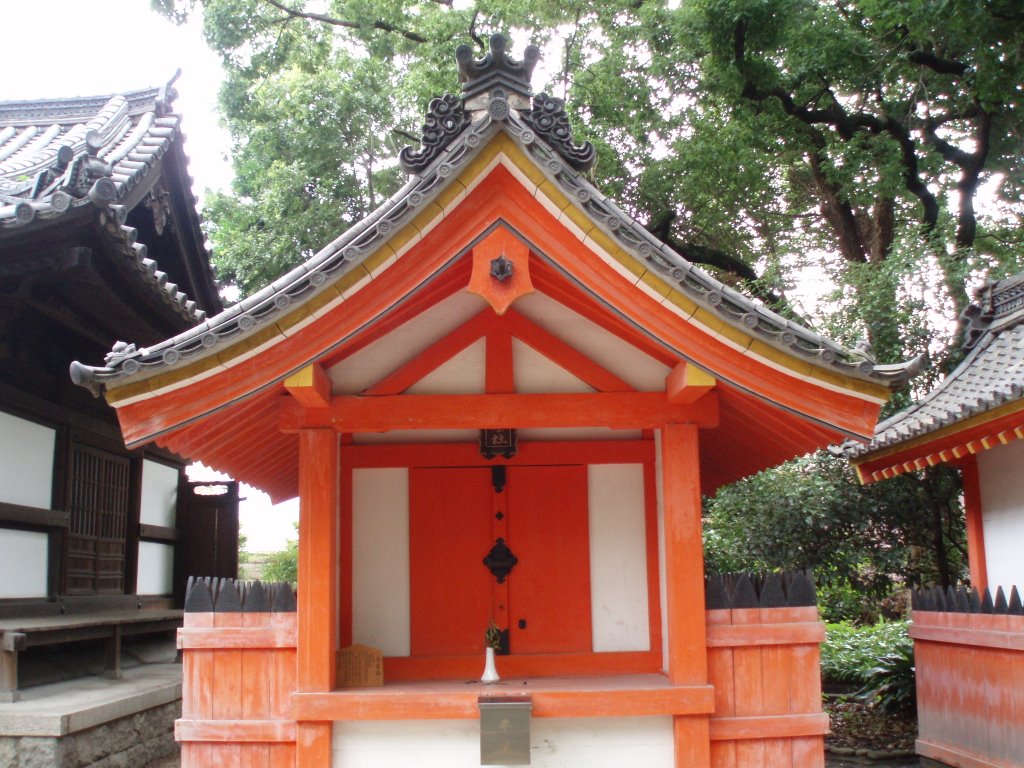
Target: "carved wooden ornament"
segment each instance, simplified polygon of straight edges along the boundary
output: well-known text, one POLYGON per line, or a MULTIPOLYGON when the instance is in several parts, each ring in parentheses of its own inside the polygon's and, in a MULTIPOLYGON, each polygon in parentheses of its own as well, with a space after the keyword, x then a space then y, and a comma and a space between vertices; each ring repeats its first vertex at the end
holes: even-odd
POLYGON ((497 315, 503 315, 516 299, 534 291, 529 272, 529 248, 506 228, 500 225, 472 249, 473 267, 468 288, 469 292, 479 295, 489 303, 497 315))

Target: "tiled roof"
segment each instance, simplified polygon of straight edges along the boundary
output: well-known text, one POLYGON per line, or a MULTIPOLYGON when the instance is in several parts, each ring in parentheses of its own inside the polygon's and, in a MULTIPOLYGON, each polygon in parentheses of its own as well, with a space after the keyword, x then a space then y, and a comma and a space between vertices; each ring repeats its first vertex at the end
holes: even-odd
POLYGON ((181 141, 180 116, 171 112, 171 103, 176 94, 171 85, 110 96, 32 101, 0 102, 0 236, 53 226, 98 212, 110 214, 99 220, 118 243, 119 249, 138 274, 140 280, 163 298, 176 313, 191 323, 204 321, 206 313, 174 285, 147 254, 146 245, 136 242, 134 229, 124 226, 127 211, 123 204, 176 141, 181 141))
POLYGON ((843 445, 843 453, 850 458, 858 458, 953 425, 1024 397, 1024 273, 1009 279, 988 284, 976 292, 976 302, 964 313, 965 347, 970 350, 962 363, 919 402, 880 423, 871 442, 867 444, 849 442, 843 445))
POLYGON ((391 235, 420 215, 499 130, 505 132, 561 193, 565 195, 644 269, 649 269, 713 315, 749 335, 820 368, 889 387, 900 385, 919 370, 921 360, 895 365, 877 365, 866 351, 850 350, 775 313, 710 276, 664 244, 597 190, 586 178, 585 171, 593 161, 593 147, 573 144, 562 101, 541 93, 529 99, 529 82, 510 83, 528 68, 508 63, 503 41, 496 47, 492 38, 492 50, 475 69, 465 63, 468 47, 456 52, 464 85, 461 98, 448 94, 431 102, 420 150, 401 152, 400 163, 413 177, 390 200, 301 265, 262 290, 193 329, 149 348, 124 347, 109 354, 104 368, 74 364, 75 381, 94 390, 128 377, 147 377, 173 366, 218 353, 217 347, 257 333, 313 297, 372 255, 391 235), (502 86, 481 90, 479 79, 502 86))

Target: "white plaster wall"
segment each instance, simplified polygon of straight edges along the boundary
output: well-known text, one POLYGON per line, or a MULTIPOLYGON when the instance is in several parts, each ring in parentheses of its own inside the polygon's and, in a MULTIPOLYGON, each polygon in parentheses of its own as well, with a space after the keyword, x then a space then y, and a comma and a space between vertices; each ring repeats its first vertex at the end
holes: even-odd
POLYGON ((140 522, 144 524, 172 527, 176 526, 176 508, 179 473, 177 469, 151 460, 144 460, 142 474, 142 488, 140 522))
POLYGON ((407 389, 408 394, 481 394, 485 391, 486 369, 486 339, 480 338, 431 372, 407 389))
POLYGON ((663 390, 665 378, 670 372, 668 368, 631 344, 606 331, 594 323, 549 297, 537 292, 518 298, 513 308, 642 392, 663 390))
MULTIPOLYGON (((635 718, 555 718, 533 719, 531 723, 531 766, 539 768, 674 768, 672 722, 671 717, 639 717, 635 718)), ((480 765, 480 728, 478 720, 431 720, 427 721, 349 721, 334 723, 333 764, 337 768, 473 768, 480 765)))
POLYGON ((173 574, 174 546, 153 542, 139 542, 138 570, 136 590, 139 595, 167 595, 173 593, 173 574))
POLYGON ((334 394, 356 394, 371 386, 400 367, 467 321, 487 306, 483 299, 467 292, 459 292, 426 310, 390 333, 361 349, 328 370, 334 394))
POLYGON ((45 509, 51 509, 55 437, 55 430, 0 411, 0 501, 45 509))
POLYGON ((410 652, 410 602, 408 469, 358 469, 353 471, 353 641, 380 649, 385 656, 408 656, 410 652))
POLYGON ((3 530, 0 534, 0 598, 12 598, 45 597, 47 593, 48 537, 47 533, 16 530, 3 530))
POLYGON ((1017 440, 977 454, 983 513, 983 523, 988 581, 993 590, 1000 585, 1008 592, 1012 585, 1024 590, 1024 441, 1017 440))
POLYGON ((650 649, 643 468, 641 464, 589 465, 588 476, 592 622, 594 651, 645 651, 650 649))
POLYGON ((512 339, 512 351, 515 391, 522 394, 545 393, 590 393, 596 391, 583 381, 548 358, 518 339, 512 339))

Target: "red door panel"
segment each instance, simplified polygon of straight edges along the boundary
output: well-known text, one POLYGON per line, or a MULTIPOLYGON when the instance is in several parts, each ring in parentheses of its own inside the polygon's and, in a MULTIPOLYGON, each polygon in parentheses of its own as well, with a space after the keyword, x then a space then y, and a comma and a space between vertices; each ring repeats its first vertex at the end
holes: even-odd
POLYGON ((483 646, 485 630, 491 618, 504 615, 497 605, 507 599, 511 654, 590 652, 592 645, 590 606, 587 471, 586 466, 546 466, 542 467, 509 467, 504 492, 495 500, 490 468, 414 468, 410 470, 410 548, 411 652, 414 657, 479 653, 483 646), (500 534, 519 560, 501 589, 482 561, 500 534), (501 520, 495 520, 495 508, 504 510, 501 520))
POLYGON ((509 577, 510 645, 512 654, 589 652, 592 647, 587 481, 587 468, 583 466, 545 466, 541 467, 510 467, 508 477, 508 545, 520 560, 509 577))
POLYGON ((482 652, 484 634, 492 615, 493 578, 481 562, 490 545, 492 489, 489 470, 458 468, 412 468, 409 477, 410 509, 410 556, 411 652, 413 656, 445 655, 482 652))

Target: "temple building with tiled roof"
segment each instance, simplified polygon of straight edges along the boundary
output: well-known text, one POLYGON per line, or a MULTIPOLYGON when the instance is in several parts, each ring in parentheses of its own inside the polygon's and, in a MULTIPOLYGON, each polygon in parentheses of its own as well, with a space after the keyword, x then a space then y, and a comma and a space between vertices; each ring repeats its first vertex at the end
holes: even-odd
POLYGON ((466 45, 456 51, 461 91, 430 102, 420 146, 399 153, 409 182, 377 210, 265 289, 182 333, 140 343, 128 337, 108 354, 75 362, 72 377, 115 407, 127 446, 164 446, 300 505, 297 611, 289 615, 267 614, 265 591, 196 581, 179 641, 186 669, 179 737, 184 768, 212 768, 231 758, 304 768, 476 764, 528 764, 531 753, 553 768, 590 764, 701 768, 731 765, 744 751, 765 768, 822 765, 827 716, 822 715, 817 645, 824 636, 805 576, 767 580, 758 595, 749 580, 722 582, 705 604, 700 497, 731 481, 848 437, 871 438, 880 407, 918 364, 878 365, 864 350, 848 350, 725 286, 661 243, 587 180, 595 149, 574 141, 562 100, 530 89, 537 48, 515 61, 497 35, 481 59, 466 45), (501 687, 478 684, 485 635, 497 649, 501 687))
MULTIPOLYGON (((109 643, 109 673, 120 675, 121 638, 134 634, 172 631, 179 622, 185 583, 176 573, 207 547, 205 530, 201 547, 188 529, 188 514, 215 519, 211 506, 223 505, 224 552, 231 552, 230 519, 237 527, 237 487, 225 484, 226 496, 200 500, 183 475, 187 457, 156 446, 126 450, 113 409, 69 382, 66 369, 74 359, 101 358, 123 338, 147 345, 185 332, 223 309, 203 238, 184 147, 181 115, 175 112, 173 80, 163 87, 95 97, 0 102, 0 640, 0 700, 13 701, 21 697, 21 683, 32 684, 36 647, 103 638, 109 643)), ((224 561, 222 575, 233 575, 236 567, 224 561)), ((202 569, 217 569, 206 555, 202 569)), ((66 658, 76 660, 77 647, 70 647, 66 658)))
POLYGON ((873 482, 942 463, 958 467, 962 472, 968 524, 972 584, 1024 588, 1020 554, 1024 540, 1024 443, 1019 439, 1024 437, 1024 274, 1006 279, 988 283, 975 292, 975 300, 962 317, 964 358, 960 364, 920 401, 880 423, 872 439, 866 443, 844 443, 843 450, 855 466, 862 482, 873 482))
POLYGON ((1024 707, 1024 609, 1020 598, 1024 585, 1024 399, 1024 273, 982 285, 962 318, 964 358, 959 366, 921 400, 879 424, 873 439, 866 444, 844 443, 841 449, 854 465, 862 482, 871 483, 941 465, 957 468, 962 481, 970 588, 936 587, 915 596, 910 636, 914 639, 918 720, 917 754, 937 764, 1024 767, 1019 735, 1020 713, 1024 707))

